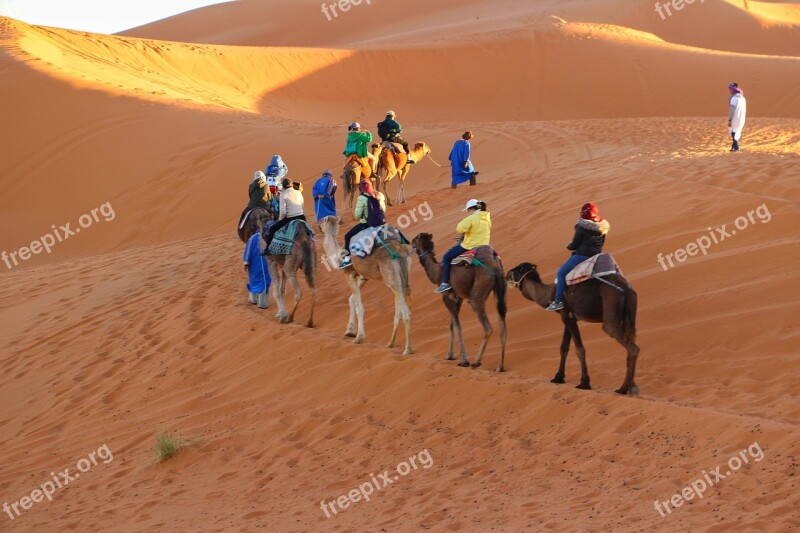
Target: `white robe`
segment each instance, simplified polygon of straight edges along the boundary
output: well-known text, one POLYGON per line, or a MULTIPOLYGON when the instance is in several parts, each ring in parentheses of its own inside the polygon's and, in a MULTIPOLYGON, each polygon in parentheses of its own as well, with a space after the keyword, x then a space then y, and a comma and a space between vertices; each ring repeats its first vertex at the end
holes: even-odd
POLYGON ((742 94, 738 94, 731 97, 730 102, 730 106, 734 107, 734 111, 731 120, 731 125, 729 129, 730 132, 735 133, 735 137, 737 141, 740 139, 743 127, 744 127, 746 118, 746 100, 742 94))

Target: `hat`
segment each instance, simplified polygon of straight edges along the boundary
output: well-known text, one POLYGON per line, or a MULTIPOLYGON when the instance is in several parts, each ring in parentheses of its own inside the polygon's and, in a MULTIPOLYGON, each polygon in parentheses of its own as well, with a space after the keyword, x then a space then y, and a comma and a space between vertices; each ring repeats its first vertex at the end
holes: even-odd
POLYGON ((259 170, 254 172, 254 181, 257 181, 261 179, 266 179, 265 173, 259 170))
POLYGON ((478 207, 480 206, 480 202, 475 199, 471 199, 467 201, 465 209, 463 209, 463 211, 467 211, 471 208, 478 207))
POLYGON ((587 203, 582 206, 580 213, 580 217, 583 219, 599 221, 600 220, 598 216, 598 209, 596 205, 592 203, 587 203))
POLYGON ((396 113, 392 110, 388 110, 386 114, 388 116, 392 116, 392 117, 396 116, 396 113))
POLYGON ((358 122, 354 122, 349 125, 348 129, 352 131, 353 130, 360 129, 361 127, 359 123, 358 122))

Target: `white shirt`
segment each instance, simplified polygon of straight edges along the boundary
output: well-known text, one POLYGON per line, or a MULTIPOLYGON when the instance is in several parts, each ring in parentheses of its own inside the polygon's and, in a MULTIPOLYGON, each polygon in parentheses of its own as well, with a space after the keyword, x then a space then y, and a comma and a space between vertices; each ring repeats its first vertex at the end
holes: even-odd
POLYGON ((730 118, 731 122, 731 130, 740 134, 745 124, 746 116, 746 101, 743 95, 738 94, 731 97, 730 102, 731 110, 731 114, 730 118))
POLYGON ((292 188, 281 190, 279 202, 279 220, 289 217, 304 215, 304 200, 301 192, 292 188))

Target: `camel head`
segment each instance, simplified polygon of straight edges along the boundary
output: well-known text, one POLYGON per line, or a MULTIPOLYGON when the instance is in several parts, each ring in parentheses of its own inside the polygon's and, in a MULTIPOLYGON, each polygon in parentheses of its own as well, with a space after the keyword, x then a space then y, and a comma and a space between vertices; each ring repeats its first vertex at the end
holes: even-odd
POLYGON ((331 235, 335 238, 338 234, 338 219, 333 216, 327 216, 318 222, 321 232, 325 235, 331 235))
POLYGON ((423 156, 427 155, 431 153, 431 150, 428 145, 424 142, 419 142, 414 145, 414 150, 422 150, 423 152, 423 156))
POLYGON ((433 253, 434 250, 433 235, 429 233, 421 233, 413 238, 411 243, 413 251, 420 257, 428 253, 433 253))
POLYGON ((536 282, 541 282, 540 276, 539 276, 536 265, 528 262, 525 262, 512 269, 507 273, 506 278, 509 286, 514 287, 518 287, 524 278, 529 278, 536 282))

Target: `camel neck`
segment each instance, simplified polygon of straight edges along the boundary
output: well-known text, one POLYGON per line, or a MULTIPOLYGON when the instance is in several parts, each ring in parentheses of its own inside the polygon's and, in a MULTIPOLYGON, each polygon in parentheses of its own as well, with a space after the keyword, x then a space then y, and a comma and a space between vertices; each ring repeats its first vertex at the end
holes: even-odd
POLYGON ((437 285, 441 282, 442 272, 442 267, 437 260, 432 250, 419 257, 421 263, 430 281, 436 285, 437 285))
POLYGON ((542 307, 546 308, 550 304, 550 300, 553 289, 553 284, 545 284, 538 279, 531 279, 530 277, 526 277, 520 286, 521 291, 525 297, 535 302, 542 307))

